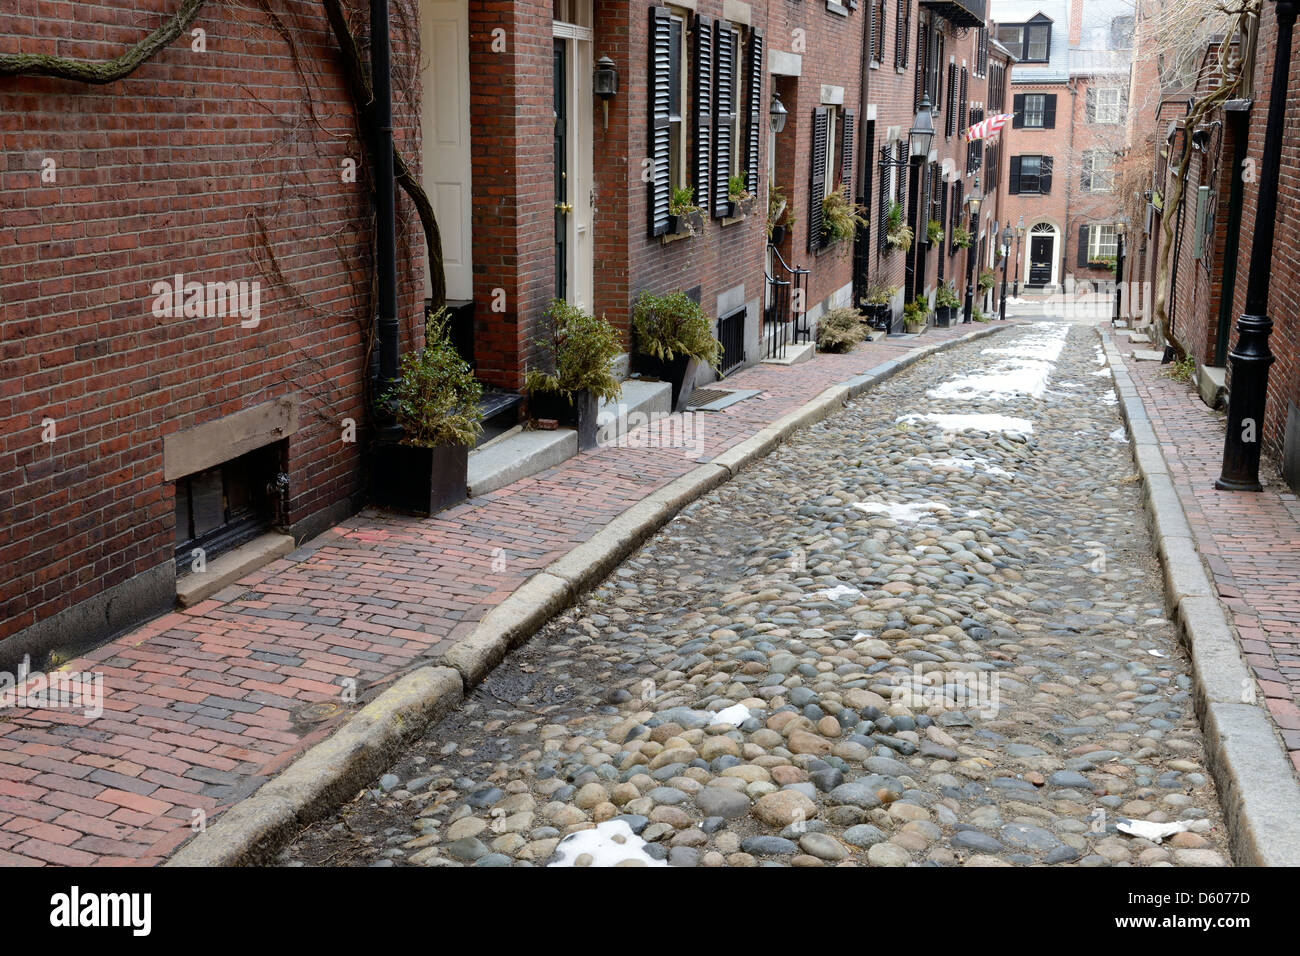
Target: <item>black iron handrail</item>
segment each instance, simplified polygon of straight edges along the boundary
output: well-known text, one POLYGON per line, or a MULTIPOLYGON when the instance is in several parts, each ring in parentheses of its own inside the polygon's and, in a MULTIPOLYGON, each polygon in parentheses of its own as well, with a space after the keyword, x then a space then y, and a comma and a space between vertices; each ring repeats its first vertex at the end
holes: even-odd
POLYGON ((807 281, 811 271, 800 266, 793 267, 789 265, 776 247, 769 245, 776 263, 789 275, 786 280, 778 275, 776 279, 790 283, 790 305, 789 318, 793 323, 793 333, 792 337, 795 342, 811 340, 811 332, 807 319, 807 281))

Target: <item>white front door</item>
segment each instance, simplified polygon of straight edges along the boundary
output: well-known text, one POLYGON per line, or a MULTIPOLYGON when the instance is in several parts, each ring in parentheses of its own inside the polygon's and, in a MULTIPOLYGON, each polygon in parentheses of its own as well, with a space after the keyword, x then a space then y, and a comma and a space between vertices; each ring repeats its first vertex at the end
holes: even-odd
MULTIPOLYGON (((468 0, 420 0, 420 13, 422 112, 422 183, 432 204, 440 230, 448 300, 473 300, 471 215, 472 209, 471 177, 468 0)), ((426 267, 426 293, 432 291, 426 267)))
POLYGON ((594 301, 594 239, 593 235, 594 201, 593 152, 594 147, 592 78, 594 70, 590 0, 569 0, 567 13, 575 22, 555 20, 553 27, 556 50, 555 102, 556 121, 562 128, 557 130, 557 204, 564 207, 557 210, 557 271, 562 270, 564 275, 557 277, 557 289, 568 302, 590 310, 594 301))

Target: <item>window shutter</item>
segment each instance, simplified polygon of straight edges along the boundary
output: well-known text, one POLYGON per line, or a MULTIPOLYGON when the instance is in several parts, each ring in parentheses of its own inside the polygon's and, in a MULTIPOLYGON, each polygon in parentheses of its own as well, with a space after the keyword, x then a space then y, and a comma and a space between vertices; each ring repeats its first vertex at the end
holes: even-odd
POLYGON ((951 61, 948 65, 948 102, 943 109, 946 114, 944 120, 944 135, 953 135, 957 130, 957 64, 951 61))
POLYGON ((1044 117, 1043 129, 1051 129, 1055 128, 1056 113, 1057 105, 1057 94, 1049 94, 1045 96, 1044 117))
POLYGON ((695 22, 693 99, 694 117, 694 135, 693 178, 695 204, 703 208, 709 208, 712 183, 713 107, 713 61, 715 21, 707 17, 698 17, 695 22))
POLYGON ((1009 187, 1008 194, 1018 195, 1020 192, 1021 156, 1013 156, 1010 160, 1009 187))
MULTIPOLYGON (((881 166, 878 198, 878 248, 881 253, 885 253, 886 247, 885 239, 887 232, 887 222, 892 202, 890 183, 891 169, 881 166)), ((881 149, 882 159, 886 160, 892 158, 892 148, 886 144, 881 149)))
POLYGON ((826 185, 825 179, 828 144, 828 112, 826 107, 814 108, 809 203, 808 249, 813 251, 822 245, 822 230, 823 220, 822 201, 825 195, 826 185))
POLYGON ((670 100, 671 68, 671 24, 669 8, 662 6, 650 8, 650 28, 649 35, 650 53, 649 101, 651 177, 648 187, 648 215, 651 234, 657 236, 667 233, 669 224, 670 184, 670 100))
POLYGON ((848 195, 852 197, 854 143, 855 119, 855 110, 845 108, 842 119, 841 148, 841 181, 848 195))
POLYGON ((1046 194, 1051 193, 1053 165, 1053 157, 1049 156, 1042 156, 1040 160, 1041 165, 1040 170, 1040 194, 1046 194))
POLYGON ((882 21, 883 7, 878 0, 873 0, 870 17, 871 57, 872 62, 880 62, 883 36, 883 25, 882 21))
POLYGON ((1025 94, 1015 94, 1013 97, 1013 111, 1014 115, 1013 122, 1013 128, 1024 128, 1025 94))
POLYGON ((1086 90, 1085 103, 1085 115, 1087 123, 1095 123, 1097 120, 1097 92, 1095 88, 1090 87, 1086 90))
POLYGON ((729 179, 731 174, 732 152, 738 145, 732 142, 735 105, 736 65, 735 35, 723 22, 719 22, 715 34, 715 90, 713 192, 712 214, 714 218, 724 217, 729 209, 729 179))
POLYGON ((748 113, 746 163, 746 174, 747 190, 754 196, 758 196, 760 167, 760 140, 762 121, 763 36, 755 30, 751 35, 751 44, 748 67, 747 101, 748 113))
POLYGON ((905 69, 908 61, 909 28, 910 0, 897 0, 896 15, 896 68, 905 69))
POLYGON ((918 36, 917 59, 914 81, 914 102, 911 110, 915 113, 919 108, 926 85, 929 65, 928 60, 931 51, 927 24, 921 20, 918 24, 918 36))
POLYGON ((963 67, 961 71, 958 113, 958 123, 959 133, 964 137, 969 127, 967 123, 968 101, 968 73, 967 68, 963 67))
POLYGON ((1083 191, 1088 192, 1092 191, 1092 174, 1093 154, 1090 152, 1085 152, 1082 158, 1081 169, 1081 180, 1080 184, 1083 191))
POLYGON ((1086 225, 1080 227, 1077 265, 1082 268, 1087 266, 1088 262, 1089 231, 1090 227, 1086 225))

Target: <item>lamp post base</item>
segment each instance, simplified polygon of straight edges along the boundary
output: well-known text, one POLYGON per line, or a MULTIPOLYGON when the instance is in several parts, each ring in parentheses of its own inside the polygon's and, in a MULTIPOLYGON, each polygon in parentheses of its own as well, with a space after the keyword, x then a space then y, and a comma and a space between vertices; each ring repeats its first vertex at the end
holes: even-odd
POLYGON ((1238 320, 1238 344, 1229 354, 1232 370, 1221 475, 1215 485, 1219 490, 1259 492, 1263 489, 1258 478, 1260 461, 1269 368, 1275 359, 1270 350, 1268 340, 1274 323, 1266 316, 1246 314, 1238 320))

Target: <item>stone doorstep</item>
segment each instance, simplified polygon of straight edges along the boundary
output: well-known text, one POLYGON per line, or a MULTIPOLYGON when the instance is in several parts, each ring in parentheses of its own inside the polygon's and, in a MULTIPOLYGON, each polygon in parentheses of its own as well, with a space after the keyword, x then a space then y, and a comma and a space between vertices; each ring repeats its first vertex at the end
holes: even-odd
POLYGON ((1226 367, 1213 367, 1202 365, 1198 367, 1196 382, 1199 394, 1206 405, 1213 409, 1219 407, 1225 400, 1227 395, 1226 382, 1226 367))
POLYGON ((191 607, 252 572, 293 551, 295 547, 294 539, 290 535, 268 532, 233 550, 218 556, 208 562, 204 571, 189 573, 177 579, 177 600, 182 607, 191 607))
POLYGON ((1134 331, 1128 331, 1128 338, 1130 343, 1150 343, 1151 341, 1150 337, 1145 333, 1134 331))
POLYGON ((1148 349, 1150 350, 1137 349, 1130 354, 1135 361, 1148 361, 1163 362, 1164 354, 1163 350, 1148 349))
MULTIPOLYGON (((470 497, 482 495, 555 466, 579 453, 577 432, 571 428, 546 431, 521 429, 501 436, 471 452, 468 461, 467 487, 470 497)), ((622 383, 623 395, 617 403, 600 402, 597 414, 598 427, 597 440, 602 445, 615 441, 625 431, 671 413, 671 385, 665 382, 630 379, 622 383)))
POLYGON ((812 342, 798 344, 788 344, 786 350, 786 356, 782 358, 763 358, 762 364, 785 366, 795 365, 812 359, 816 349, 812 342))

